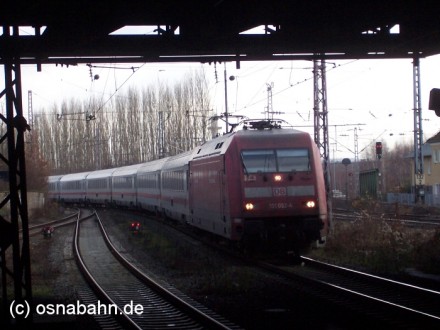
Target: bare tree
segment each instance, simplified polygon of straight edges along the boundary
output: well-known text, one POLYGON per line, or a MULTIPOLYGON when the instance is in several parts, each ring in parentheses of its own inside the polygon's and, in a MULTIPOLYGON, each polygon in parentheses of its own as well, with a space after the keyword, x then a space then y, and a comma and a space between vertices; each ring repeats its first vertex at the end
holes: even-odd
POLYGON ((158 118, 157 101, 155 92, 151 85, 144 90, 142 95, 143 99, 143 129, 145 132, 144 136, 144 140, 146 151, 149 156, 149 160, 158 158, 158 136, 157 134, 158 118))
POLYGON ((391 150, 386 150, 383 156, 386 184, 387 190, 390 192, 410 192, 411 186, 412 169, 411 164, 411 159, 413 147, 410 143, 399 143, 391 150))
POLYGON ((51 111, 42 113, 36 122, 42 155, 49 163, 54 173, 65 173, 121 166, 159 158, 161 156, 173 155, 191 149, 208 138, 208 120, 210 113, 210 103, 207 84, 203 71, 195 71, 188 74, 183 80, 176 83, 171 87, 163 83, 148 86, 140 92, 134 88, 129 88, 125 95, 121 93, 104 109, 99 100, 91 99, 83 103, 74 100, 62 103, 60 108, 54 106, 51 111))

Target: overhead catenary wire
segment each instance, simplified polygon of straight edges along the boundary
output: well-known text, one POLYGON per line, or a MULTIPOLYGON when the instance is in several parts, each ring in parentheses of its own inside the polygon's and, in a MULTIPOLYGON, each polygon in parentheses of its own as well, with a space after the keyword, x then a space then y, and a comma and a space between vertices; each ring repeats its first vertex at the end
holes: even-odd
MULTIPOLYGON (((290 80, 293 68, 291 67, 288 69, 292 71, 289 74, 289 86, 274 93, 273 92, 273 96, 275 96, 283 93, 292 88, 313 80, 313 75, 310 77, 292 84, 290 80)), ((353 63, 359 61, 356 59, 342 64, 337 65, 333 65, 330 69, 327 69, 327 72, 332 71, 334 70, 353 63)), ((253 106, 259 103, 266 101, 266 97, 265 99, 260 99, 252 103, 249 103, 240 109, 236 110, 240 111, 253 106)), ((249 102, 253 102, 251 101, 257 96, 259 92, 253 96, 249 102)), ((269 77, 272 76, 276 68, 272 70, 269 77)), ((303 69, 308 69, 306 68, 300 68, 303 69)))
MULTIPOLYGON (((92 69, 94 68, 113 69, 113 73, 118 69, 128 70, 126 69, 132 70, 132 72, 123 82, 123 83, 118 86, 116 84, 116 74, 114 79, 115 83, 115 91, 100 105, 96 111, 85 111, 69 113, 65 113, 57 114, 57 119, 60 120, 67 115, 70 116, 75 115, 88 114, 85 119, 87 121, 95 119, 95 114, 101 111, 104 107, 119 91, 133 76, 137 71, 143 67, 147 63, 144 63, 140 66, 136 67, 133 66, 129 67, 125 67, 109 66, 86 64, 89 68, 89 74, 91 81, 89 91, 93 92, 93 81, 99 79, 99 75, 93 75, 92 69)), ((70 120, 84 120, 82 119, 67 119, 70 120)), ((108 77, 105 84, 107 86, 108 77)), ((101 94, 104 95, 104 93, 101 94)))
POLYGON ((115 90, 110 96, 95 112, 96 113, 102 110, 107 103, 112 99, 114 95, 116 95, 121 88, 131 79, 133 75, 143 67, 146 63, 146 62, 140 66, 136 68, 134 67, 129 68, 133 71, 128 78, 125 79, 122 84, 115 88, 115 90))

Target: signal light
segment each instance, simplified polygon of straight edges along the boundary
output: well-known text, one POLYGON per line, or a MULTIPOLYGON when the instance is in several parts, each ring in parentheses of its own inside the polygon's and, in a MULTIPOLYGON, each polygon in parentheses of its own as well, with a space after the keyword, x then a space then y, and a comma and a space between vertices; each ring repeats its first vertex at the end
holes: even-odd
POLYGON ((378 159, 381 159, 382 155, 382 142, 376 142, 376 155, 378 159))

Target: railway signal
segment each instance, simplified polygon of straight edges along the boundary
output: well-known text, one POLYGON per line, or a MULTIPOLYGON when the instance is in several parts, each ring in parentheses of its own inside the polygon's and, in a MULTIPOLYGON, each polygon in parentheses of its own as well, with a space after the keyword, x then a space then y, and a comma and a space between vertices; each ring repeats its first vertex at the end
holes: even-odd
POLYGON ((141 225, 140 222, 132 222, 131 225, 130 229, 131 231, 134 235, 139 233, 141 229, 141 225))
POLYGON ((382 155, 382 142, 376 142, 376 155, 378 159, 381 159, 382 155))
POLYGON ((437 116, 440 116, 440 89, 436 88, 434 88, 430 91, 429 104, 429 108, 430 110, 434 110, 437 116))

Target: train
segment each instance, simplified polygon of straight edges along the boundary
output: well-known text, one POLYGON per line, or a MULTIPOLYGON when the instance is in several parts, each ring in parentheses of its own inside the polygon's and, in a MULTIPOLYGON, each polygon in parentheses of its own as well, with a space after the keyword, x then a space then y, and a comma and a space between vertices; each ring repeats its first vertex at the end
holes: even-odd
POLYGON ((188 224, 248 250, 263 249, 289 252, 296 252, 315 243, 325 243, 329 228, 326 193, 321 160, 318 148, 308 133, 291 128, 283 128, 279 123, 266 120, 246 122, 241 129, 217 137, 185 153, 140 164, 108 169, 48 177, 48 198, 63 203, 74 203, 135 208, 151 212, 188 224))

